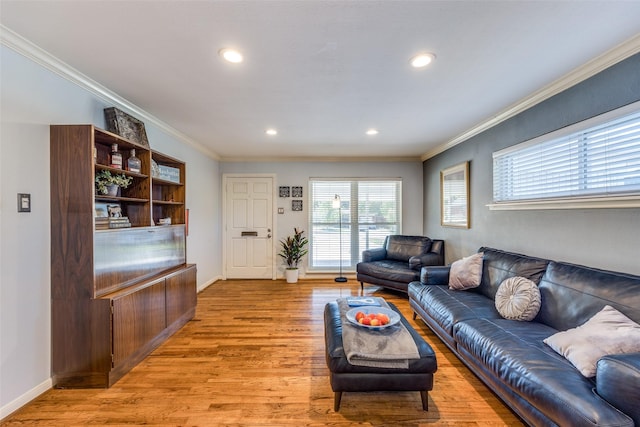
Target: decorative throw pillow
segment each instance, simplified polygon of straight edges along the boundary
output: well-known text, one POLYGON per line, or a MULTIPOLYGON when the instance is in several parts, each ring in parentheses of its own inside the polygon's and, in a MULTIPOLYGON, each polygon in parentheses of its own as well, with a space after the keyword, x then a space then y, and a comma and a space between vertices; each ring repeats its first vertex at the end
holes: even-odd
POLYGON ((449 288, 456 290, 464 290, 474 288, 480 285, 482 270, 483 253, 481 252, 453 262, 450 267, 449 282, 449 288))
POLYGON ((522 321, 530 321, 534 319, 540 309, 541 303, 541 297, 539 289, 534 282, 523 277, 516 276, 504 280, 500 285, 495 296, 495 306, 500 315, 506 319, 522 321))
POLYGON ((545 339, 545 343, 568 360, 586 377, 593 377, 596 373, 596 363, 604 355, 640 352, 640 325, 636 323, 614 308, 608 305, 581 326, 557 333, 545 339))

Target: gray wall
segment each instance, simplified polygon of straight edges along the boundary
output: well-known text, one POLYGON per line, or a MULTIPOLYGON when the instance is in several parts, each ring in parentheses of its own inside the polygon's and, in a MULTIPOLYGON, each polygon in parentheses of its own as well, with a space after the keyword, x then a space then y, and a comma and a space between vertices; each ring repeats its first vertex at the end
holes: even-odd
POLYGON ((620 63, 439 155, 424 162, 424 231, 428 235, 445 239, 447 263, 477 251, 480 246, 489 246, 532 255, 640 275, 640 209, 581 209, 513 211, 490 211, 486 205, 492 202, 492 156, 493 152, 640 100, 640 53, 620 63), (467 230, 442 227, 440 223, 439 200, 439 174, 441 169, 470 160, 471 228, 467 230))

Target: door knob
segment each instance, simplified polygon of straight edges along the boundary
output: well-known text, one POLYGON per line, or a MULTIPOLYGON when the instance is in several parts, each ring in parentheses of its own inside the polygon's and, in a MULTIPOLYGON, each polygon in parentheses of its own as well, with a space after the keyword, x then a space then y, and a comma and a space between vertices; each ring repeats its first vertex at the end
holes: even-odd
POLYGON ((269 234, 268 233, 267 238, 271 238, 271 234, 269 234))

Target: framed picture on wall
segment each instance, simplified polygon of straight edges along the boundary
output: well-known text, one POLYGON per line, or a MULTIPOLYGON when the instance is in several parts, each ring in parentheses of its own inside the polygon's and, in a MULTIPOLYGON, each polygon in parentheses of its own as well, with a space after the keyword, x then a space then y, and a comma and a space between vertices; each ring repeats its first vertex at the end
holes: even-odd
POLYGON ((289 197, 290 195, 290 187, 288 186, 280 186, 279 189, 279 197, 289 197))
POLYGON ((469 195, 469 161, 448 168, 441 171, 440 176, 441 202, 441 225, 449 227, 470 228, 469 195))
POLYGON ((301 186, 292 186, 291 189, 291 197, 295 197, 299 198, 303 197, 303 187, 301 186))

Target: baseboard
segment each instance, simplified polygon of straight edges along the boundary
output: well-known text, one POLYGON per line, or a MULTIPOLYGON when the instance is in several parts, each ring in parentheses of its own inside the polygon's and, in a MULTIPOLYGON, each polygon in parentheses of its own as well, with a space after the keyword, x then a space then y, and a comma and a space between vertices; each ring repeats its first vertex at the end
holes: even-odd
POLYGON ((19 409, 45 392, 52 388, 52 378, 47 379, 38 385, 12 401, 1 407, 0 408, 0 422, 17 410, 19 409))
POLYGON ((219 280, 222 280, 222 276, 216 276, 207 282, 197 287, 197 291, 198 293, 202 291, 211 285, 219 280))

